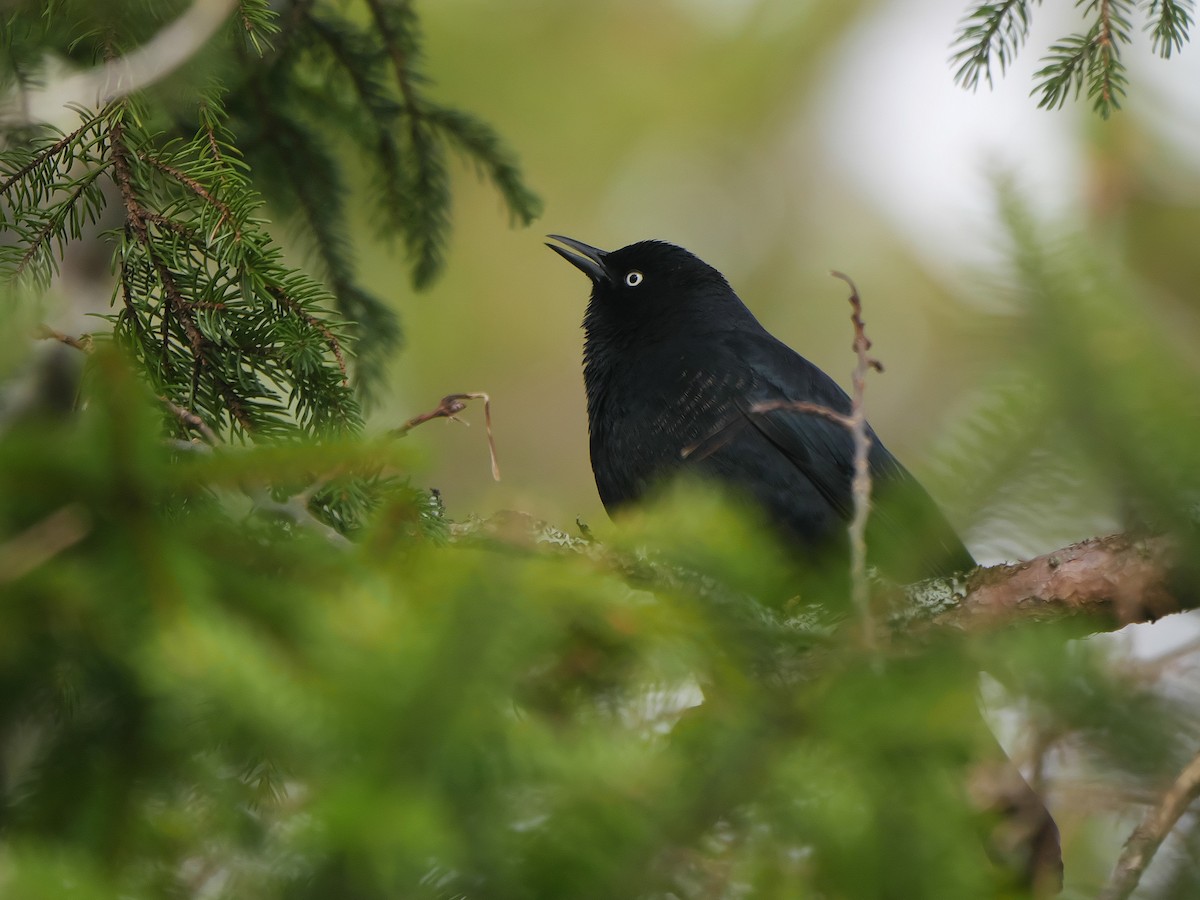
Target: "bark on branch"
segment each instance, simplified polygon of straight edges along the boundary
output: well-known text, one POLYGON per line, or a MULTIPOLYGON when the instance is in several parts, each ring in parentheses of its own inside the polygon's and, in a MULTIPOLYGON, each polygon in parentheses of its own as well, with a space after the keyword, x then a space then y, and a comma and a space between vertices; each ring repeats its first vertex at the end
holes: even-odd
POLYGON ((1135 622, 1146 622, 1196 606, 1195 599, 1177 597, 1171 581, 1176 542, 1165 536, 1133 537, 1122 533, 1089 539, 1021 563, 976 569, 968 576, 962 597, 930 618, 932 624, 975 630, 1032 620, 1041 621, 1086 616, 1107 624, 1113 630, 1135 622))
MULTIPOLYGON (((1085 540, 1021 563, 978 568, 961 578, 934 579, 898 590, 889 619, 892 631, 900 633, 920 628, 974 630, 1000 628, 1028 621, 1086 620, 1089 632, 1111 631, 1136 622, 1145 622, 1200 606, 1200 598, 1174 589, 1176 543, 1167 536, 1138 537, 1117 534, 1085 540)), ((452 535, 457 542, 482 544, 504 549, 530 551, 549 546, 584 555, 651 590, 657 585, 676 587, 688 581, 688 574, 642 558, 628 559, 588 537, 577 537, 520 512, 504 511, 485 519, 475 519, 452 526, 452 535)), ((714 590, 711 580, 693 576, 693 588, 702 592, 714 590)), ((744 602, 758 606, 749 596, 744 602)))

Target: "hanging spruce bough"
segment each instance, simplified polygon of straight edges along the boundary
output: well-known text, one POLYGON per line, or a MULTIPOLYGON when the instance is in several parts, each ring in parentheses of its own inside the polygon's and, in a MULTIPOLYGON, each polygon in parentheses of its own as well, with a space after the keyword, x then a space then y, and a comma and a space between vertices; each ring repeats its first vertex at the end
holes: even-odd
POLYGON ((116 276, 114 338, 130 349, 155 392, 192 411, 217 430, 242 437, 275 438, 298 432, 317 435, 357 429, 361 416, 350 388, 344 348, 346 325, 328 312, 333 298, 318 282, 283 264, 280 251, 253 216, 261 204, 221 123, 223 115, 210 96, 200 110, 201 128, 191 141, 173 140, 150 130, 146 108, 130 97, 112 102, 97 113, 85 113, 81 127, 63 136, 38 138, 6 150, 0 193, 7 202, 6 223, 19 239, 0 248, 0 272, 46 287, 66 241, 80 238, 84 222, 95 222, 109 201, 121 204, 124 222, 114 235, 116 276), (105 192, 105 181, 117 188, 113 199, 105 192))
POLYGON ((458 152, 497 188, 514 224, 527 225, 540 214, 541 202, 524 183, 514 156, 490 126, 470 114, 438 104, 426 95, 427 80, 420 70, 421 37, 412 5, 394 0, 362 0, 359 17, 352 17, 342 4, 295 0, 282 6, 272 48, 231 93, 227 103, 242 150, 270 204, 291 213, 302 223, 342 314, 360 324, 357 358, 358 373, 368 384, 378 372, 384 353, 398 338, 397 324, 385 306, 357 283, 352 251, 346 239, 348 191, 343 177, 345 149, 355 151, 369 180, 364 205, 371 210, 378 235, 387 239, 399 238, 406 250, 414 288, 426 287, 441 273, 450 227, 449 153, 458 152))
MULTIPOLYGON (((1104 118, 1119 109, 1126 92, 1127 74, 1121 55, 1122 45, 1131 45, 1135 7, 1140 9, 1154 51, 1164 59, 1181 50, 1189 35, 1194 9, 1194 0, 1075 0, 1075 6, 1082 8, 1087 28, 1056 41, 1043 59, 1044 64, 1035 74, 1036 84, 1032 91, 1042 108, 1058 109, 1085 90, 1094 110, 1104 118)), ((956 67, 955 82, 972 91, 982 82, 993 85, 993 67, 1003 75, 1028 38, 1032 6, 1041 4, 1041 0, 1005 0, 1001 3, 975 3, 961 23, 951 60, 956 67)))
MULTIPOLYGON (((403 0, 362 0, 360 6, 316 0, 228 0, 228 20, 196 55, 216 79, 198 99, 167 76, 135 93, 105 85, 100 109, 79 108, 79 127, 63 132, 16 115, 0 126, 0 224, 17 239, 0 249, 0 274, 45 287, 65 246, 116 204, 124 222, 114 233, 114 335, 130 347, 155 390, 227 435, 261 438, 357 429, 362 418, 351 385, 366 390, 378 379, 386 353, 401 335, 391 307, 360 284, 348 234, 345 167, 355 155, 372 177, 366 189, 375 204, 380 235, 400 238, 409 253, 414 287, 427 286, 441 271, 450 222, 449 151, 462 152, 497 186, 515 222, 526 224, 538 214, 539 201, 524 185, 512 155, 488 126, 465 113, 438 106, 418 90, 420 41, 415 14, 403 0), (286 264, 260 218, 262 202, 300 222, 318 266, 321 282, 286 264)), ((0 87, 9 108, 28 109, 27 98, 54 79, 45 60, 66 60, 95 72, 153 44, 169 20, 198 11, 201 4, 65 1, 10 4, 3 30, 7 53, 0 67, 0 87)))

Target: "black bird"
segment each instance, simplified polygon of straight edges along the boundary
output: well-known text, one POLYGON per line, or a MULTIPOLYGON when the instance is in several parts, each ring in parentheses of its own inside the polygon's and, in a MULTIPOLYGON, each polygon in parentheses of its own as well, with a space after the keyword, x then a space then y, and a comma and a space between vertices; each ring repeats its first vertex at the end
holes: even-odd
MULTIPOLYGON (((849 415, 851 399, 828 375, 767 332, 719 272, 679 246, 659 241, 641 241, 609 253, 568 237, 549 235, 576 252, 546 244, 590 277, 593 287, 585 318, 584 377, 589 417, 591 462, 600 497, 609 514, 635 501, 683 470, 712 479, 757 504, 807 561, 816 562, 844 559, 848 544, 846 527, 853 514, 853 442, 847 429, 817 415, 787 409, 755 413, 756 404, 807 401, 849 415)), ((871 432, 869 463, 876 494, 868 528, 868 558, 887 576, 902 583, 974 568, 974 560, 924 489, 871 432)))
MULTIPOLYGON (((846 526, 853 513, 853 441, 845 428, 817 415, 786 409, 756 413, 756 404, 807 401, 848 415, 852 401, 829 376, 768 333, 735 293, 721 273, 677 245, 645 240, 609 253, 568 237, 548 236, 574 251, 547 244, 589 277, 593 288, 585 316, 584 377, 588 408, 591 461, 600 496, 609 514, 641 499, 657 485, 684 471, 710 478, 754 501, 808 561, 838 563, 846 551, 846 526)), ((868 531, 868 554, 885 575, 902 582, 974 568, 974 560, 924 489, 872 433, 869 463, 875 489, 868 531)), ((1039 897, 1061 889, 1062 866, 1057 827, 1045 806, 998 749, 1000 762, 987 776, 993 784, 980 799, 1002 813, 992 847, 1014 849, 1026 879, 1039 897)))

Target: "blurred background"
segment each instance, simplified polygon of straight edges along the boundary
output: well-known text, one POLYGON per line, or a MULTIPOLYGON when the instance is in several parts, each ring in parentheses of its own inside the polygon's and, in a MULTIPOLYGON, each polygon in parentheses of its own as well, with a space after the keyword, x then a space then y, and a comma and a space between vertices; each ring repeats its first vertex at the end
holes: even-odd
POLYGON ((1102 122, 1083 100, 1054 113, 1036 108, 1033 73, 1051 43, 1077 26, 1076 10, 1063 3, 1039 9, 1029 43, 1008 73, 974 95, 954 85, 949 55, 965 0, 813 0, 677 0, 568 4, 544 0, 444 0, 421 8, 433 95, 476 112, 506 136, 545 203, 545 216, 530 229, 508 229, 494 191, 462 172, 456 189, 455 226, 445 274, 429 292, 407 290, 401 251, 375 242, 364 219, 357 240, 367 285, 396 300, 407 336, 372 420, 383 429, 433 406, 444 393, 479 390, 491 394, 502 481, 491 482, 480 409, 466 414, 476 428, 436 423, 412 434, 431 460, 427 481, 441 489, 452 517, 516 507, 565 526, 578 516, 603 532, 607 522, 590 477, 580 356, 587 281, 542 246, 544 232, 562 233, 608 249, 649 237, 681 244, 723 271, 767 328, 847 385, 853 361, 844 286, 827 275, 831 268, 851 274, 864 296, 869 333, 887 370, 868 383, 867 411, 880 436, 931 488, 984 562, 1029 555, 1119 526, 1112 500, 1084 490, 1085 471, 1077 492, 1056 487, 1051 510, 1009 503, 1009 522, 998 524, 938 460, 955 441, 954 426, 977 405, 976 390, 1003 376, 1021 352, 1004 295, 995 178, 1006 176, 1035 214, 1099 231, 1159 284, 1144 294, 1144 315, 1195 348, 1198 335, 1194 248, 1200 225, 1200 54, 1190 47, 1166 62, 1153 55, 1144 33, 1126 53, 1132 82, 1125 110, 1102 122))

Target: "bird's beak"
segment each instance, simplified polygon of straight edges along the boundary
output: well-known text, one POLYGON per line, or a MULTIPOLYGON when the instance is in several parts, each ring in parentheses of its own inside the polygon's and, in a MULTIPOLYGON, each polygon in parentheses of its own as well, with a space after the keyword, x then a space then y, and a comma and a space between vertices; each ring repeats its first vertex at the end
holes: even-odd
POLYGON ((546 245, 583 272, 595 283, 608 282, 610 277, 604 264, 607 252, 577 240, 563 236, 551 234, 546 236, 565 245, 577 252, 572 253, 556 245, 547 243, 546 245))

